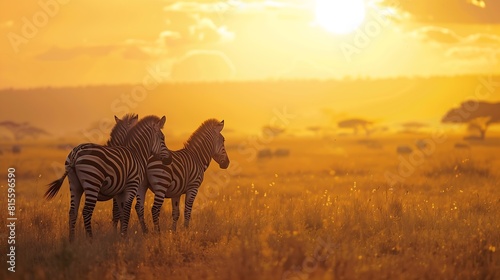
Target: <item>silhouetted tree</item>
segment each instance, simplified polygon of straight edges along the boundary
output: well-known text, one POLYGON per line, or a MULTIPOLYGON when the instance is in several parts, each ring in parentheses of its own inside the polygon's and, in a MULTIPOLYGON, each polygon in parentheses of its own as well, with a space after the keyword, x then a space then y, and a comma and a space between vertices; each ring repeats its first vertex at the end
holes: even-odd
POLYGON ((348 119, 338 122, 338 127, 341 128, 349 128, 353 129, 355 135, 356 134, 357 134, 360 128, 364 130, 367 136, 369 136, 373 131, 374 130, 370 130, 370 127, 373 123, 369 121, 362 119, 357 119, 353 118, 355 119, 348 119))
POLYGON ((462 103, 459 108, 451 108, 442 119, 442 123, 453 123, 457 124, 462 123, 468 123, 467 129, 470 131, 479 133, 478 139, 483 140, 490 125, 497 123, 500 123, 500 103, 491 103, 483 101, 478 102, 470 100, 462 103))
POLYGON ((42 135, 49 135, 49 133, 44 130, 37 127, 35 127, 26 122, 24 123, 18 123, 11 121, 2 121, 4 122, 0 122, 0 126, 5 128, 6 129, 11 132, 14 137, 14 140, 18 141, 23 139, 26 137, 31 137, 35 139, 42 135))

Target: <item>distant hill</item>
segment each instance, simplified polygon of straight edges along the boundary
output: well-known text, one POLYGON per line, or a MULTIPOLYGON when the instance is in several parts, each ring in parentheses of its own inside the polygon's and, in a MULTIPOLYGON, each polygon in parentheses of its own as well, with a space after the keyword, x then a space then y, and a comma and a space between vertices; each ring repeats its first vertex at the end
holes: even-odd
POLYGON ((19 122, 30 122, 56 136, 63 136, 69 132, 83 133, 82 131, 102 124, 103 130, 113 124, 113 115, 120 116, 128 112, 136 112, 141 116, 150 114, 167 115, 166 132, 181 135, 189 134, 204 120, 213 117, 226 120, 226 127, 232 129, 235 133, 246 132, 260 132, 263 126, 269 125, 284 112, 293 115, 293 119, 285 120, 287 128, 294 130, 315 126, 332 126, 337 122, 336 115, 341 115, 345 118, 362 118, 379 123, 400 123, 406 121, 424 121, 437 124, 447 110, 480 93, 479 99, 500 100, 500 95, 482 86, 487 80, 500 81, 500 77, 456 76, 458 77, 401 78, 373 80, 369 79, 327 80, 283 80, 195 83, 176 83, 153 85, 148 90, 139 85, 114 85, 61 88, 5 89, 0 91, 0 102, 3 108, 0 112, 0 121, 11 120, 19 122))

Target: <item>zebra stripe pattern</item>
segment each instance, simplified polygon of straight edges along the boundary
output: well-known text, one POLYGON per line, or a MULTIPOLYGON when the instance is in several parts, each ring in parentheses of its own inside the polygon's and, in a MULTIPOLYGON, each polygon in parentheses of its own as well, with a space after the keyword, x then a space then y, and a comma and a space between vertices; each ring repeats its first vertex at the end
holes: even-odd
MULTIPOLYGON (((127 114, 121 119, 117 118, 119 117, 114 116, 115 120, 115 124, 111 131, 109 140, 107 142, 106 146, 123 146, 125 142, 126 137, 131 128, 138 122, 138 114, 127 114)), ((74 163, 77 157, 79 152, 86 147, 89 147, 96 144, 90 143, 85 143, 77 146, 71 150, 66 159, 65 164, 65 174, 67 174, 69 182, 77 182, 78 180, 74 171, 74 163)), ((119 218, 118 205, 116 201, 117 200, 113 200, 113 214, 117 213, 118 217, 113 217, 113 220, 118 220, 119 218)), ((110 199, 105 197, 100 196, 98 199, 100 201, 104 201, 110 199)), ((64 180, 64 176, 59 180, 64 180)))
MULTIPOLYGON (((171 155, 164 143, 164 136, 161 130, 166 120, 165 117, 148 116, 144 118, 131 128, 124 141, 124 146, 111 147, 93 144, 85 146, 79 150, 73 166, 75 180, 70 180, 71 204, 69 214, 69 231, 70 241, 74 240, 76 219, 82 194, 85 193, 85 204, 82 211, 84 220, 85 229, 88 237, 92 237, 91 219, 94 207, 99 197, 116 197, 121 215, 121 235, 126 236, 131 206, 140 184, 145 178, 145 170, 148 159, 151 155, 156 154, 167 163, 171 162, 171 155)), ((50 199, 58 192, 67 173, 65 173, 62 178, 51 183, 46 193, 46 197, 50 199)))
MULTIPOLYGON (((138 122, 138 114, 126 114, 121 121, 118 117, 114 116, 116 125, 112 129, 110 134, 110 138, 107 142, 106 146, 114 147, 119 146, 123 146, 125 142, 126 137, 131 128, 138 122)), ((72 150, 68 156, 65 165, 65 169, 69 170, 68 177, 69 182, 78 180, 74 172, 70 167, 76 158, 77 156, 77 152, 81 149, 83 145, 90 145, 88 144, 81 144, 72 150)), ((116 199, 113 199, 113 222, 117 221, 120 219, 117 201, 116 199)), ((111 198, 104 196, 101 193, 98 197, 98 201, 106 201, 111 198)), ((116 229, 116 225, 114 228, 116 229)))
MULTIPOLYGON (((119 119, 118 117, 114 116, 116 122, 110 133, 110 139, 107 141, 106 146, 122 146, 129 131, 138 121, 138 114, 128 114, 123 117, 123 119, 119 119)), ((75 160, 78 156, 78 152, 88 145, 96 145, 92 143, 85 143, 77 146, 71 150, 66 159, 65 164, 65 170, 68 170, 73 164, 75 160)))
POLYGON ((161 207, 165 197, 172 199, 172 215, 173 219, 172 230, 175 231, 180 214, 179 207, 179 203, 181 195, 185 194, 185 200, 184 223, 185 227, 189 226, 191 215, 191 210, 199 188, 203 180, 204 174, 213 158, 222 170, 228 168, 230 162, 224 146, 224 138, 221 133, 224 126, 224 121, 220 122, 214 119, 209 119, 203 123, 191 136, 185 144, 183 149, 176 151, 172 151, 172 164, 167 166, 163 165, 157 160, 150 158, 147 165, 147 184, 141 185, 137 195, 138 199, 135 208, 141 224, 143 231, 147 233, 147 227, 144 220, 144 200, 147 189, 151 189, 155 195, 152 210, 152 214, 155 230, 160 232, 159 221, 159 216, 161 207))

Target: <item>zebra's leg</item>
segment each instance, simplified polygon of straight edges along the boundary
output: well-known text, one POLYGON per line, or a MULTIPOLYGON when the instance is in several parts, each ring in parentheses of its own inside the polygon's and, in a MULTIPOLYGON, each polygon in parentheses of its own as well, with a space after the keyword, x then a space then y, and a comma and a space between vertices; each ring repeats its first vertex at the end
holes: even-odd
POLYGON ((174 197, 171 199, 172 203, 172 216, 173 220, 172 227, 172 231, 176 231, 177 222, 179 219, 180 213, 179 204, 180 200, 180 196, 176 197, 174 197))
POLYGON ((116 198, 113 198, 113 205, 112 216, 113 216, 112 220, 113 224, 113 229, 114 227, 115 233, 116 233, 119 220, 120 220, 120 210, 116 198))
POLYGON ((78 212, 82 194, 83 194, 83 189, 78 178, 72 169, 68 174, 69 186, 70 184, 71 201, 69 213, 69 236, 70 242, 74 241, 75 233, 75 229, 76 221, 78 216, 78 212))
POLYGON ((187 227, 188 229, 191 216, 192 207, 196 196, 197 194, 198 188, 191 188, 186 194, 185 201, 184 220, 184 225, 186 229, 187 227))
POLYGON ((137 200, 135 205, 135 209, 138 216, 139 222, 140 222, 143 233, 146 234, 148 233, 148 229, 144 218, 144 205, 146 196, 147 188, 147 183, 143 183, 139 189, 137 193, 137 200))
POLYGON ((161 210, 162 205, 164 201, 165 195, 165 193, 161 191, 156 191, 155 193, 154 202, 151 211, 152 211, 152 215, 154 226, 155 231, 158 233, 160 232, 159 219, 159 217, 161 210))
POLYGON ((88 182, 84 182, 82 185, 85 193, 85 204, 83 209, 83 213, 84 224, 86 232, 88 238, 93 238, 91 220, 93 212, 94 209, 96 204, 99 191, 99 187, 94 186, 88 182))
POLYGON ((128 225, 133 201, 137 192, 138 186, 136 186, 128 187, 127 185, 126 189, 130 189, 130 191, 125 191, 119 195, 117 196, 118 200, 118 203, 124 205, 121 208, 120 222, 121 232, 122 237, 126 237, 127 235, 128 225))

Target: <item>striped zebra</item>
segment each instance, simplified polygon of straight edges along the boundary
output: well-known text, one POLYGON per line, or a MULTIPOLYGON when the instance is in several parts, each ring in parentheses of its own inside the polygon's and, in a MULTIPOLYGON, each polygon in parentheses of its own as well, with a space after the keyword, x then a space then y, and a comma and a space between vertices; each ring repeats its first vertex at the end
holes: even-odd
POLYGON ((185 194, 184 226, 188 228, 190 220, 192 207, 199 188, 204 178, 204 173, 208 167, 212 159, 216 161, 221 169, 226 169, 230 162, 224 146, 224 138, 221 133, 224 126, 224 121, 220 122, 214 119, 209 119, 200 125, 200 126, 190 137, 185 144, 183 149, 171 152, 173 160, 171 165, 162 165, 159 161, 152 159, 148 160, 147 171, 147 184, 141 185, 137 194, 138 198, 135 207, 142 229, 146 233, 148 230, 144 218, 144 200, 148 187, 155 194, 154 203, 152 209, 152 214, 155 230, 159 233, 159 216, 161 207, 165 197, 172 199, 172 214, 173 220, 172 229, 174 232, 180 215, 179 206, 179 202, 181 195, 185 194))
MULTIPOLYGON (((123 146, 110 147, 93 144, 86 145, 79 150, 77 157, 70 167, 74 172, 74 180, 70 181, 71 203, 69 214, 69 233, 70 241, 74 241, 76 219, 82 194, 85 193, 85 203, 82 213, 86 232, 88 237, 92 237, 91 219, 94 207, 98 199, 116 197, 119 206, 122 236, 126 236, 132 203, 141 182, 146 179, 145 171, 149 157, 154 154, 167 165, 173 160, 164 142, 164 136, 161 131, 166 121, 165 117, 148 116, 142 119, 134 126, 130 130, 125 139, 123 146)), ((66 170, 61 178, 50 183, 45 194, 46 199, 52 199, 57 193, 70 170, 66 170)))
MULTIPOLYGON (((122 118, 124 119, 120 119, 114 115, 115 121, 115 126, 111 129, 110 137, 106 144, 106 146, 114 147, 119 146, 123 146, 125 142, 126 137, 131 128, 138 122, 138 114, 127 114, 122 118)), ((96 144, 90 143, 85 143, 79 145, 73 149, 67 157, 65 164, 65 170, 68 170, 68 179, 70 182, 74 182, 78 181, 75 172, 71 167, 78 156, 78 152, 83 148, 96 144)), ((116 199, 113 199, 113 215, 118 215, 113 217, 113 222, 119 220, 119 216, 118 205, 116 199)), ((98 197, 98 201, 106 201, 111 198, 104 196, 101 193, 98 197)), ((114 228, 116 229, 116 225, 114 228)))

